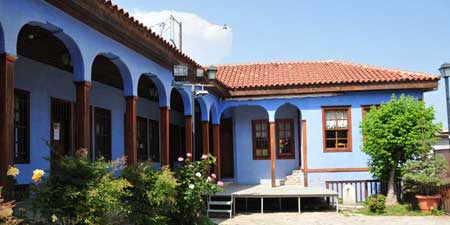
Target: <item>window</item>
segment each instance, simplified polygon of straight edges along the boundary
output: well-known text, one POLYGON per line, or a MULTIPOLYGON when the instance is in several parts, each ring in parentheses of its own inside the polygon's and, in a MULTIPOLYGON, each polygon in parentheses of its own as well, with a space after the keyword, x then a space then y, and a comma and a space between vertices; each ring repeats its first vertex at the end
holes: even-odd
POLYGON ((106 109, 95 107, 94 110, 94 143, 95 159, 102 156, 107 160, 112 160, 111 145, 112 140, 111 129, 111 111, 106 109))
POLYGON ((277 120, 276 121, 276 131, 277 139, 276 137, 277 143, 276 141, 277 153, 277 158, 282 159, 294 159, 295 157, 294 146, 294 123, 293 119, 279 119, 277 120))
POLYGON ((137 160, 140 161, 144 161, 149 160, 148 136, 148 133, 147 118, 137 117, 137 160))
POLYGON ((29 110, 30 106, 29 99, 29 92, 16 89, 14 95, 14 163, 21 164, 25 164, 29 163, 30 151, 29 136, 30 138, 30 117, 29 110))
POLYGON ((269 140, 269 124, 267 120, 256 120, 252 121, 252 125, 253 147, 253 159, 269 159, 270 157, 269 140))
POLYGON ((364 119, 368 113, 369 113, 372 106, 376 106, 374 107, 378 108, 381 106, 379 105, 363 105, 361 106, 362 112, 362 119, 364 119))
POLYGON ((324 152, 348 152, 352 150, 351 135, 351 113, 349 105, 348 107, 323 107, 323 132, 324 152))
POLYGON ((160 158, 159 141, 159 122, 154 120, 149 120, 149 131, 150 155, 150 159, 154 162, 160 162, 160 158))

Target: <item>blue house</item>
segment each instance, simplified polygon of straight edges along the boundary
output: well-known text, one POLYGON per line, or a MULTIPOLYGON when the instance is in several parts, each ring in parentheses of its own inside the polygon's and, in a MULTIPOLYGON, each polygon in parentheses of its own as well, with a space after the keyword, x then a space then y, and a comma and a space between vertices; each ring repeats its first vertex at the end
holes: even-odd
POLYGON ((363 139, 359 126, 368 107, 389 101, 392 95, 406 94, 422 100, 424 92, 436 89, 439 78, 433 75, 337 61, 257 63, 251 64, 217 65, 217 77, 209 77, 206 72, 215 73, 214 67, 207 68, 200 65, 139 22, 122 9, 108 1, 19 0, 15 1, 0 1, 0 170, 3 174, 9 165, 14 164, 22 171, 17 182, 22 185, 31 182, 32 171, 37 168, 51 172, 53 160, 82 148, 88 149, 93 160, 101 156, 111 160, 126 156, 128 164, 151 159, 157 166, 164 165, 177 166, 176 158, 192 152, 197 160, 205 153, 212 153, 219 159, 215 171, 223 180, 243 184, 269 183, 273 185, 294 184, 323 187, 327 181, 372 180, 367 168, 368 157, 361 150, 363 139), (199 83, 207 85, 208 95, 193 96, 190 87, 174 86, 173 65, 185 65, 189 71, 185 84, 199 83))

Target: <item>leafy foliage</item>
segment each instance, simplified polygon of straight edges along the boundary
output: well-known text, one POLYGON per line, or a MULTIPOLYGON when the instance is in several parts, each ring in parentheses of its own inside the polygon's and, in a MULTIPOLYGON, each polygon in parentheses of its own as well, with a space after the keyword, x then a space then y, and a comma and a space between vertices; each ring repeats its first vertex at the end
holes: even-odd
POLYGON ((65 156, 57 162, 57 166, 51 176, 45 177, 34 187, 32 201, 33 211, 40 214, 41 219, 47 220, 47 224, 87 224, 91 225, 102 224, 119 224, 125 212, 123 207, 119 199, 120 197, 129 195, 127 188, 131 186, 127 180, 120 178, 114 178, 113 175, 122 163, 120 162, 109 163, 102 160, 92 162, 86 158, 82 157, 65 156))
POLYGON ((434 135, 440 128, 440 124, 433 124, 434 114, 434 109, 431 107, 426 107, 424 102, 414 98, 401 95, 398 99, 394 94, 389 103, 383 104, 378 108, 372 107, 361 124, 362 132, 365 138, 363 145, 363 151, 370 156, 369 165, 370 172, 376 177, 385 182, 389 180, 393 182, 393 177, 397 175, 401 175, 401 169, 406 161, 417 157, 430 150, 430 146, 434 139, 434 135))
POLYGON ((209 177, 210 171, 216 160, 212 155, 208 155, 203 155, 201 161, 192 161, 189 156, 185 159, 180 157, 178 161, 184 161, 184 166, 177 171, 176 172, 176 177, 180 184, 178 188, 179 198, 178 196, 177 207, 178 211, 176 216, 174 217, 176 224, 189 225, 210 224, 203 217, 206 213, 206 197, 222 190, 221 185, 223 185, 221 181, 215 181, 216 175, 212 173, 209 177))
POLYGON ((450 182, 445 173, 448 167, 447 162, 442 156, 433 154, 429 155, 425 154, 424 156, 417 158, 413 160, 408 160, 405 165, 404 169, 403 178, 405 191, 411 192, 415 194, 426 195, 431 195, 438 194, 440 187, 449 184, 450 182))
POLYGON ((374 196, 370 196, 367 203, 368 207, 371 212, 380 214, 385 212, 386 208, 385 201, 386 203, 386 197, 383 195, 372 195, 374 196))
POLYGON ((178 184, 171 171, 167 167, 163 167, 161 171, 156 171, 150 163, 140 163, 124 169, 122 177, 130 182, 133 185, 127 188, 131 195, 124 196, 123 201, 130 213, 128 218, 131 223, 137 225, 166 224, 168 223, 171 215, 175 214, 176 210, 177 192, 178 184))
POLYGON ((11 225, 16 225, 21 224, 22 221, 19 219, 15 218, 13 214, 13 210, 15 206, 14 201, 5 201, 2 196, 1 194, 2 190, 2 187, 0 187, 0 224, 11 225))

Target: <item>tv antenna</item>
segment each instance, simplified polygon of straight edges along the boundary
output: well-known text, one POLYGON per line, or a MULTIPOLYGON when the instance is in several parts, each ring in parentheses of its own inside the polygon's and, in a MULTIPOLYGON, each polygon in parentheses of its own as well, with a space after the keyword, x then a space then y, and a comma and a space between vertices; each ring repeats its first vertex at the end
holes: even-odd
POLYGON ((169 41, 176 47, 181 51, 182 51, 182 22, 178 20, 172 15, 170 15, 170 17, 159 23, 155 24, 150 27, 152 29, 159 26, 160 32, 159 31, 160 36, 164 37, 165 33, 169 35, 169 41), (178 30, 178 45, 177 45, 175 40, 177 35, 176 34, 178 30))

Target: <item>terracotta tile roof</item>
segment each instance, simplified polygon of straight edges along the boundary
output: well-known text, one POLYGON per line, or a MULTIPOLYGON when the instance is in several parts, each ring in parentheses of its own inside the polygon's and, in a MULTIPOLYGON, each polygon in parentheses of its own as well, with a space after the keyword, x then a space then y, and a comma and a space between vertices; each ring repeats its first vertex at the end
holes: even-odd
POLYGON ((122 8, 115 4, 110 0, 96 0, 99 2, 104 4, 109 7, 115 11, 120 15, 131 21, 136 27, 144 29, 143 33, 144 32, 145 32, 151 36, 152 36, 160 42, 162 46, 171 50, 175 54, 177 54, 184 58, 188 61, 200 67, 200 66, 195 60, 191 58, 186 54, 182 52, 177 48, 161 36, 157 34, 148 27, 144 25, 144 24, 140 22, 132 16, 126 11, 122 8))
POLYGON ((339 61, 307 61, 303 62, 278 62, 258 63, 240 64, 218 65, 217 80, 228 89, 238 89, 268 87, 278 87, 298 85, 319 85, 373 83, 405 82, 418 81, 435 81, 440 80, 438 76, 430 74, 413 72, 352 63, 339 61))

